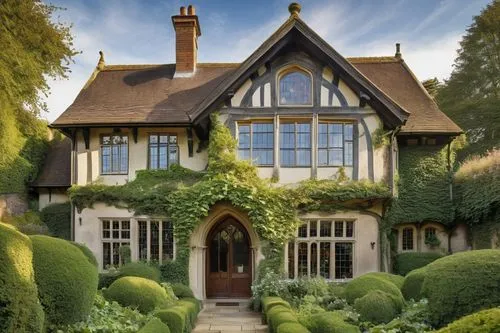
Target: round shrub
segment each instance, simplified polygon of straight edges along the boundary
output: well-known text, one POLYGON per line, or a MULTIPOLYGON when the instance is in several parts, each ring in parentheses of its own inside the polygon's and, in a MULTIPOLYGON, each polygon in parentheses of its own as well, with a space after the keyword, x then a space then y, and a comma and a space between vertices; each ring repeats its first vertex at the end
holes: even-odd
POLYGON ((264 297, 261 302, 262 304, 262 310, 265 314, 266 313, 273 307, 278 305, 282 305, 290 309, 290 304, 286 301, 284 301, 281 297, 271 296, 267 296, 269 297, 264 297))
POLYGON ((45 236, 31 236, 33 247, 33 258, 35 277, 39 292, 39 296, 45 312, 47 321, 52 324, 70 324, 86 319, 90 312, 97 292, 98 278, 97 267, 93 265, 80 249, 69 242, 61 239, 45 236))
POLYGON ((363 275, 354 279, 348 283, 345 289, 345 297, 349 304, 353 304, 356 299, 365 296, 369 291, 376 290, 380 290, 385 292, 393 296, 395 300, 403 305, 403 297, 401 292, 397 286, 391 282, 375 276, 366 274, 368 275, 363 275))
POLYGON ((333 333, 361 333, 358 327, 347 323, 344 321, 344 317, 340 314, 336 312, 325 312, 323 313, 314 314, 309 317, 305 326, 312 333, 326 333, 324 332, 333 333))
POLYGON ((29 238, 8 225, 0 223, 0 328, 0 332, 15 333, 41 332, 43 327, 44 315, 42 307, 38 299, 38 291, 35 282, 32 260, 32 245, 29 238))
POLYGON ((394 284, 400 289, 402 288, 404 281, 404 277, 400 275, 397 275, 384 272, 372 272, 364 275, 369 276, 374 276, 393 283, 394 284))
POLYGON ((198 314, 201 310, 202 306, 201 302, 197 299, 196 298, 186 297, 181 299, 181 302, 188 302, 193 304, 196 312, 198 314))
POLYGON ((175 295, 176 296, 179 298, 194 298, 194 295, 191 289, 187 286, 181 283, 174 283, 171 285, 175 295))
POLYGON ((171 333, 171 332, 168 326, 164 324, 161 320, 157 318, 153 318, 142 328, 137 332, 140 333, 171 333))
POLYGON ((435 327, 439 327, 465 315, 484 309, 500 305, 500 250, 477 250, 459 253, 439 259, 426 266, 426 275, 422 287, 422 292, 429 302, 430 318, 435 327))
POLYGON ((135 307, 142 313, 147 313, 158 307, 163 307, 172 303, 165 290, 157 282, 139 277, 133 277, 129 276, 120 278, 111 284, 109 288, 104 290, 104 295, 107 300, 118 302, 120 305, 125 306, 135 307))
POLYGON ((174 306, 166 309, 162 309, 155 311, 153 315, 158 318, 170 328, 171 333, 182 333, 189 332, 191 326, 189 322, 188 315, 188 311, 185 307, 181 306, 174 306))
POLYGON ((279 312, 287 312, 291 311, 290 307, 289 307, 282 305, 276 305, 269 309, 270 310, 266 312, 263 317, 264 318, 264 322, 266 322, 268 321, 270 317, 279 312))
POLYGON ((281 311, 268 316, 268 327, 270 328, 270 332, 273 333, 277 332, 277 329, 280 324, 288 322, 291 323, 298 323, 298 320, 296 316, 289 310, 287 311, 281 311))
POLYGON ((399 312, 392 296, 380 290, 373 290, 355 301, 354 306, 357 311, 360 315, 360 320, 370 322, 376 324, 385 323, 389 322, 396 317, 399 312))
POLYGON ((444 256, 440 253, 432 252, 408 252, 406 253, 401 253, 396 255, 394 266, 394 272, 399 275, 406 276, 409 272, 419 268, 423 267, 436 260, 444 256))
POLYGON ((131 262, 121 266, 119 270, 122 277, 129 276, 135 277, 139 277, 155 281, 160 283, 160 277, 161 275, 159 269, 147 263, 143 262, 131 262))
POLYGON ((198 308, 197 304, 194 303, 189 301, 184 301, 184 299, 183 299, 179 301, 178 301, 176 305, 185 307, 188 311, 188 318, 192 326, 195 324, 198 313, 198 308))
POLYGON ((403 286, 401 289, 403 295, 406 300, 413 299, 417 301, 421 299, 422 297, 421 291, 422 287, 426 274, 426 267, 422 267, 412 271, 406 275, 403 286))
POLYGON ((111 284, 119 278, 121 277, 121 273, 117 270, 112 270, 103 273, 99 273, 99 276, 98 289, 108 288, 111 284))
POLYGON ((281 324, 280 324, 277 329, 277 333, 310 333, 310 331, 299 323, 286 322, 281 324))
POLYGON ((51 204, 43 208, 40 213, 40 217, 42 221, 46 224, 51 234, 56 237, 61 238, 68 240, 71 238, 71 205, 69 201, 65 203, 57 203, 51 204))
POLYGON ((453 322, 444 328, 440 329, 436 333, 483 333, 489 332, 496 333, 500 332, 500 308, 492 308, 475 313, 461 318, 453 322))
POLYGON ((89 261, 91 263, 96 267, 98 267, 98 263, 96 258, 91 250, 85 245, 81 243, 73 242, 71 241, 70 243, 79 248, 89 261))

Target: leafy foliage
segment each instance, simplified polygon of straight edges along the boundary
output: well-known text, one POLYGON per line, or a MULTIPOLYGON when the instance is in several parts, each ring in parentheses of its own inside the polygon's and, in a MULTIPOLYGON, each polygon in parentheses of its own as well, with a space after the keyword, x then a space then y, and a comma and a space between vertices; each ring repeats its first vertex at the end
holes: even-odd
POLYGON ((298 323, 288 322, 279 325, 277 329, 277 333, 311 333, 305 327, 298 323))
POLYGON ((84 244, 70 241, 72 242, 70 243, 74 245, 74 246, 78 247, 87 258, 89 262, 97 268, 98 267, 98 263, 96 258, 92 251, 84 244))
POLYGON ((469 333, 492 332, 496 332, 500 326, 500 308, 495 308, 484 310, 478 312, 461 318, 453 322, 444 328, 437 331, 437 333, 469 333))
POLYGON ((45 236, 37 235, 31 237, 33 248, 33 265, 35 273, 35 279, 38 287, 40 300, 45 312, 47 322, 51 324, 70 324, 86 319, 90 312, 96 295, 98 281, 97 268, 84 254, 80 249, 69 242, 61 239, 45 236))
POLYGON ((171 286, 174 293, 176 297, 181 298, 190 298, 194 297, 192 290, 187 286, 185 284, 179 283, 173 283, 171 286))
POLYGON ((386 323, 394 319, 399 312, 392 296, 387 293, 380 290, 372 290, 362 297, 357 299, 354 303, 354 307, 360 313, 360 320, 364 321, 368 321, 375 324, 386 323))
POLYGON ((159 319, 157 318, 152 318, 138 333, 170 333, 170 328, 159 319))
POLYGON ((394 269, 395 273, 400 275, 405 276, 410 272, 418 268, 425 266, 430 263, 442 257, 443 255, 439 253, 435 252, 408 252, 404 253, 400 253, 396 255, 394 265, 394 269))
POLYGON ((345 295, 346 299, 350 304, 354 304, 355 300, 362 297, 372 290, 380 290, 385 292, 392 296, 397 303, 400 310, 403 305, 403 297, 398 287, 393 283, 385 279, 367 274, 365 274, 354 279, 348 283, 345 289, 345 295))
POLYGON ((51 204, 43 208, 40 213, 40 217, 42 221, 46 224, 52 236, 61 238, 69 240, 71 236, 71 205, 68 201, 67 203, 57 203, 51 204))
POLYGON ((160 282, 160 272, 158 268, 145 262, 131 262, 120 267, 119 271, 121 276, 129 276, 140 277, 158 282, 160 282))
POLYGON ((15 230, 14 228, 6 224, 0 223, 0 323, 0 331, 8 333, 26 333, 31 332, 38 333, 42 332, 44 320, 44 315, 42 307, 38 299, 37 285, 35 283, 34 272, 32 264, 32 247, 31 242, 28 237, 15 230))
POLYGON ((426 276, 426 266, 413 270, 406 275, 403 286, 401 289, 405 299, 408 300, 412 299, 415 300, 420 300, 422 297, 422 286, 426 276))
POLYGON ((428 301, 424 299, 423 300, 416 302, 410 301, 404 309, 400 316, 388 323, 369 328, 369 333, 418 333, 430 331, 431 327, 429 323, 428 301))
POLYGON ((426 266, 424 282, 422 288, 423 295, 428 298, 432 323, 438 327, 442 326, 460 317, 474 312, 478 310, 500 305, 500 291, 498 287, 500 274, 500 250, 479 250, 459 253, 439 259, 426 266))
POLYGON ((372 276, 377 277, 390 282, 397 286, 400 290, 402 287, 404 282, 404 278, 401 276, 388 273, 384 272, 373 272, 365 274, 365 276, 372 276))
POLYGON ((441 109, 460 126, 466 131, 469 146, 464 149, 459 156, 460 160, 472 154, 482 154, 499 144, 500 122, 500 114, 497 109, 500 102, 500 56, 500 45, 498 41, 500 37, 500 3, 492 0, 489 5, 475 18, 462 39, 451 77, 439 91, 437 99, 441 109))
POLYGON ((422 84, 430 96, 434 98, 437 95, 438 91, 439 87, 440 89, 441 84, 437 78, 435 76, 434 78, 425 80, 422 83, 422 84))
POLYGON ((336 333, 358 333, 360 332, 359 328, 351 324, 345 322, 345 317, 341 313, 337 312, 325 312, 312 315, 305 323, 302 323, 305 327, 309 329, 311 333, 321 333, 325 332, 336 333))

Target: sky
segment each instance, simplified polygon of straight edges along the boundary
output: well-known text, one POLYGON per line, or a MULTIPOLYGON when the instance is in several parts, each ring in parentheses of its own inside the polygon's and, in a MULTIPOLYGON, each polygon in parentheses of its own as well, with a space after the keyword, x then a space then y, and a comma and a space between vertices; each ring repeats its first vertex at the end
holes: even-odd
MULTIPOLYGON (((72 24, 75 48, 81 52, 70 66, 69 79, 49 81, 51 92, 46 100, 50 111, 41 116, 53 122, 74 100, 96 66, 99 50, 103 50, 106 64, 162 64, 175 62, 175 35, 170 17, 179 13, 180 6, 194 5, 199 19, 202 34, 199 38, 198 62, 242 62, 289 17, 288 7, 290 0, 193 0, 189 2, 176 0, 51 0, 50 3, 66 9, 57 12, 54 20, 72 24)), ((401 43, 402 57, 420 80, 436 77, 441 80, 450 76, 460 40, 473 19, 491 0, 302 0, 300 17, 334 48, 344 56, 394 56, 396 42, 401 43)))

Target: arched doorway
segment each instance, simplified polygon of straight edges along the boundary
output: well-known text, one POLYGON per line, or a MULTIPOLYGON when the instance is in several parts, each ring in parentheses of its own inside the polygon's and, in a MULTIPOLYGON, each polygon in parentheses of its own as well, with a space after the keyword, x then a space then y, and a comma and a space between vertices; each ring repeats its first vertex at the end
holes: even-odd
POLYGON ((206 294, 208 298, 216 298, 214 297, 228 298, 251 297, 252 269, 252 254, 250 240, 248 233, 244 226, 235 219, 229 217, 224 219, 213 227, 209 233, 206 241, 207 249, 206 272, 206 294))

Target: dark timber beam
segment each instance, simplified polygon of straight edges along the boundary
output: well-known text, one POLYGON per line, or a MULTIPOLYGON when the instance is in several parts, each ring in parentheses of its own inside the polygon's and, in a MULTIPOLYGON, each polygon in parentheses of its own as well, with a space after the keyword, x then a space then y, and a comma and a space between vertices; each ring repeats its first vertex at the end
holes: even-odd
POLYGON ((189 157, 193 157, 193 134, 192 127, 187 127, 186 129, 188 145, 188 151, 189 157))
POLYGON ((90 142, 90 128, 86 127, 82 129, 83 139, 84 137, 85 149, 88 150, 89 150, 90 142))

